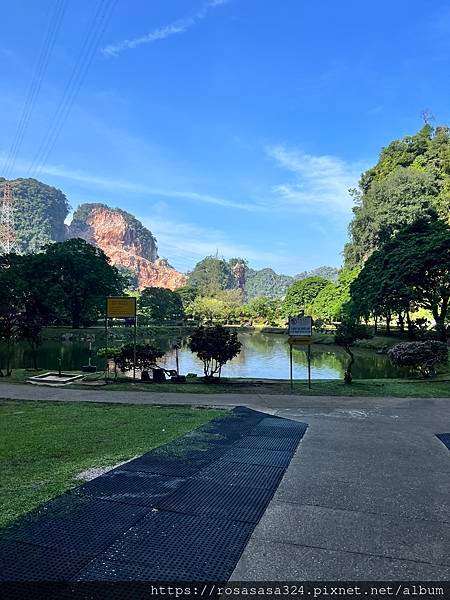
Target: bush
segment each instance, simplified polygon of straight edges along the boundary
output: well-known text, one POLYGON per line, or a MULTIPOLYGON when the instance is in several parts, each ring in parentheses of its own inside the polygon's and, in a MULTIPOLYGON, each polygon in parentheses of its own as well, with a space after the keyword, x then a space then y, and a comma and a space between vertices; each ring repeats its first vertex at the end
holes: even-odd
POLYGON ((122 373, 123 372, 133 370, 133 367, 141 371, 141 379, 148 379, 148 369, 158 367, 156 361, 164 355, 164 352, 148 344, 136 344, 136 360, 134 363, 134 348, 133 344, 126 344, 120 348, 120 351, 115 358, 115 362, 122 373))
POLYGON ((436 373, 436 366, 440 364, 446 364, 448 360, 448 348, 446 344, 438 341, 429 340, 421 342, 407 342, 398 344, 394 346, 388 351, 388 355, 393 365, 409 367, 420 372, 423 377, 433 377, 436 373))
POLYGON ((193 333, 189 341, 189 346, 192 352, 196 353, 199 358, 203 361, 205 378, 212 379, 217 372, 220 380, 222 366, 227 362, 239 354, 242 343, 238 340, 236 331, 230 331, 219 325, 214 327, 199 327, 193 333))

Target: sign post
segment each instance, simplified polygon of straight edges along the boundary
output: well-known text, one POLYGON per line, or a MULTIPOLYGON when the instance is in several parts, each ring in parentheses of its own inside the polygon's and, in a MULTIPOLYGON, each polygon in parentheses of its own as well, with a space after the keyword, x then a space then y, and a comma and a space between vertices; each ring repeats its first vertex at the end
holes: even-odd
POLYGON ((108 319, 134 319, 133 359, 133 381, 136 377, 136 355, 137 333, 137 303, 135 297, 127 296, 118 296, 116 297, 107 297, 106 302, 105 327, 106 341, 106 360, 105 379, 107 379, 109 370, 108 349, 108 319))
POLYGON ((312 332, 312 318, 309 316, 298 316, 296 317, 289 317, 289 337, 288 342, 290 346, 290 386, 293 391, 293 360, 292 349, 293 345, 307 345, 308 347, 307 353, 308 367, 308 388, 311 389, 311 354, 312 332))

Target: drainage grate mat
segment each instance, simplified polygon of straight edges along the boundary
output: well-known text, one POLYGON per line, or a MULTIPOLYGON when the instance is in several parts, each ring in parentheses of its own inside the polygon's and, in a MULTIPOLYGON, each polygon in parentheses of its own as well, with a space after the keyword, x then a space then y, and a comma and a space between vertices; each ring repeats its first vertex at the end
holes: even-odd
POLYGON ((160 511, 150 514, 142 520, 110 548, 98 558, 105 561, 142 563, 147 564, 155 550, 164 551, 168 562, 172 559, 195 554, 211 561, 217 560, 214 555, 219 557, 234 556, 241 553, 247 542, 253 529, 253 524, 213 519, 190 515, 160 511))
POLYGON ((212 461, 206 459, 200 460, 190 460, 189 462, 174 458, 171 459, 167 457, 155 456, 151 454, 147 454, 121 466, 117 469, 136 472, 143 472, 176 477, 188 477, 193 475, 212 461))
POLYGON ((189 481, 170 496, 158 504, 158 509, 191 514, 217 516, 227 519, 257 523, 274 493, 275 490, 224 485, 212 480, 198 479, 189 481))
MULTIPOLYGON (((226 581, 231 575, 239 557, 232 559, 226 557, 222 559, 218 557, 204 557, 195 553, 188 556, 173 556, 168 558, 165 552, 154 549, 148 553, 146 564, 127 562, 118 563, 114 561, 103 561, 99 559, 94 560, 80 576, 78 581, 114 581, 121 582, 128 581, 132 582, 149 581, 179 582, 184 581, 188 582, 215 581, 226 581)), ((134 594, 129 598, 137 598, 134 594)))
POLYGON ((307 424, 295 422, 295 425, 276 426, 268 425, 264 425, 261 423, 252 428, 248 434, 249 435, 254 435, 272 437, 292 437, 300 441, 302 438, 307 428, 307 424))
POLYGON ((167 496, 180 486, 187 479, 169 477, 153 474, 129 471, 115 470, 101 477, 98 477, 74 490, 73 493, 94 497, 105 500, 109 500, 117 502, 147 506, 153 506, 155 501, 167 496))
POLYGON ((285 451, 289 451, 294 452, 298 445, 298 440, 293 437, 279 437, 257 436, 245 436, 235 444, 234 448, 248 448, 261 449, 285 451))
POLYGON ((129 506, 125 508, 123 504, 81 497, 71 494, 66 494, 51 501, 26 516, 15 525, 1 531, 2 539, 14 540, 39 545, 78 551, 85 554, 96 554, 106 549, 118 536, 126 531, 150 510, 143 507, 129 506))
POLYGON ((278 486, 285 472, 285 468, 272 466, 229 462, 220 460, 204 468, 195 475, 195 478, 213 480, 226 485, 237 485, 243 487, 252 487, 264 489, 271 489, 275 490, 278 486))
POLYGON ((0 581, 65 581, 76 576, 85 565, 91 560, 89 556, 74 552, 69 552, 58 549, 36 546, 8 540, 0 540, 0 581))
MULTIPOLYGON (((307 426, 301 423, 273 417, 245 408, 236 408, 227 418, 214 420, 186 435, 121 466, 43 505, 0 533, 1 575, 23 580, 115 582, 126 581, 226 581, 231 574, 254 528, 270 501, 307 426)), ((120 587, 111 589, 111 597, 135 600, 149 590, 142 587, 135 592, 116 583, 120 587)), ((67 598, 76 598, 83 592, 70 583, 67 598)))
POLYGON ((292 459, 293 452, 287 451, 279 451, 263 449, 249 448, 233 448, 223 456, 223 461, 248 464, 274 466, 287 467, 292 459))
POLYGON ((450 433, 443 433, 441 434, 436 434, 436 436, 450 451, 450 433))

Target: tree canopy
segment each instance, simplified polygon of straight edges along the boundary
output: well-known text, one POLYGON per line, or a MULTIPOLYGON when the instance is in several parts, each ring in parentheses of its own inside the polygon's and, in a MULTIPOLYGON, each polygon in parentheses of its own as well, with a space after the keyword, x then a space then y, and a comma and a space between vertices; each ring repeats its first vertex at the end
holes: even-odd
POLYGON ((288 289, 282 307, 283 314, 287 317, 303 314, 309 310, 320 291, 324 289, 329 283, 327 280, 321 277, 308 277, 292 284, 288 289))
POLYGON ((405 313, 409 316, 409 312, 416 306, 426 308, 432 312, 439 337, 446 340, 445 324, 450 298, 450 229, 445 222, 438 220, 431 222, 425 219, 421 219, 405 227, 393 238, 388 241, 368 259, 358 277, 351 285, 352 304, 357 315, 366 317, 382 315, 386 316, 394 312, 398 314, 405 313))
POLYGON ((377 164, 362 174, 358 190, 354 191, 356 202, 353 219, 350 225, 350 241, 345 248, 345 260, 348 267, 362 264, 372 252, 394 235, 403 227, 421 218, 427 218, 431 220, 437 216, 448 223, 450 204, 450 136, 448 127, 438 127, 434 129, 427 124, 415 135, 394 141, 382 150, 377 164))
POLYGON ((230 289, 236 287, 235 280, 232 270, 228 262, 213 256, 209 256, 197 263, 192 271, 189 275, 189 287, 196 287, 200 296, 214 296, 219 292, 226 289, 230 289))
POLYGON ((160 323, 175 321, 181 321, 184 317, 184 313, 183 304, 180 295, 169 289, 154 287, 148 287, 143 290, 138 300, 138 310, 140 314, 146 317, 150 321, 160 323))

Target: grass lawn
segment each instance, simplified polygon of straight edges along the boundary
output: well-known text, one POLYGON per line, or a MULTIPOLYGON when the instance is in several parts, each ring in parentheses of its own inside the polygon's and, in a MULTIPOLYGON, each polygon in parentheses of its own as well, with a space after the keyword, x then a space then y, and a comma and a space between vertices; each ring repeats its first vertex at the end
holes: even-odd
POLYGON ((218 410, 172 407, 132 406, 85 403, 60 403, 0 400, 0 527, 4 526, 41 503, 81 483, 73 478, 76 474, 91 467, 108 466, 146 452, 175 438, 201 425, 214 417, 227 414, 218 410))
MULTIPOLYGON (((424 380, 386 379, 354 380, 353 385, 345 385, 342 380, 313 380, 311 390, 308 389, 307 381, 295 380, 293 393, 288 380, 258 380, 248 381, 236 379, 224 379, 219 383, 208 383, 192 380, 185 384, 173 384, 168 382, 164 384, 120 383, 110 383, 101 390, 122 391, 140 391, 165 393, 178 392, 200 394, 228 393, 245 394, 291 394, 319 396, 352 396, 401 397, 450 397, 450 375, 444 380, 424 380)), ((81 386, 71 386, 80 388, 81 386)))

